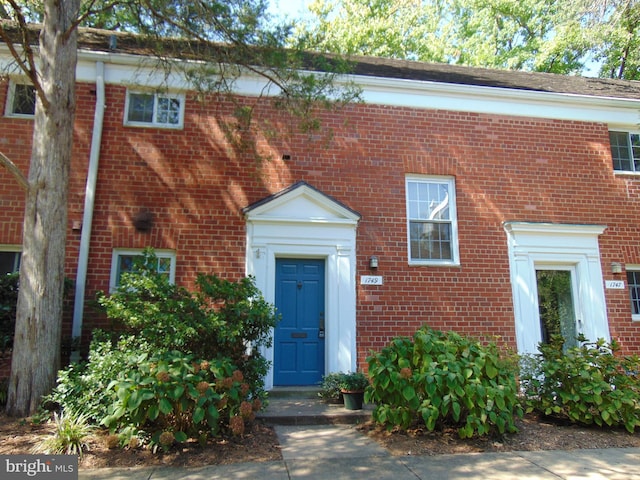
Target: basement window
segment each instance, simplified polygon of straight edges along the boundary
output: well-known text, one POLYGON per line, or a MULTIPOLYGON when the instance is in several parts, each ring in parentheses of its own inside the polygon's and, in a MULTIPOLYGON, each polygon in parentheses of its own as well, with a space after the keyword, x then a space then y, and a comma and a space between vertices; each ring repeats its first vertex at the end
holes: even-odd
POLYGON ((125 125, 130 126, 139 126, 165 128, 182 128, 183 124, 185 96, 181 94, 165 94, 145 92, 131 92, 127 92, 125 114, 125 125))

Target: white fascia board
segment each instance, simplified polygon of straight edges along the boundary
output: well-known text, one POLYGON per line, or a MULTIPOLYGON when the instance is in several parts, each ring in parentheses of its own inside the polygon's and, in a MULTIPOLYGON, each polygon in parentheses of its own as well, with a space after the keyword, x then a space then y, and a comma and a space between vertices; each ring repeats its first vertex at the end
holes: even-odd
MULTIPOLYGON (((437 82, 349 75, 336 79, 337 83, 350 81, 362 87, 362 98, 365 103, 390 106, 458 111, 491 114, 604 123, 617 128, 636 131, 640 122, 640 99, 625 99, 511 89, 505 88, 441 83, 437 82)), ((177 73, 167 80, 161 70, 152 68, 155 60, 128 54, 86 51, 81 50, 78 54, 78 81, 95 82, 95 61, 105 62, 105 82, 113 84, 147 86, 151 88, 163 86, 174 90, 189 90, 189 83, 177 73)), ((254 74, 239 79, 235 86, 238 94, 251 96, 266 95, 276 95, 280 92, 276 86, 268 87, 266 81, 254 74)), ((7 48, 4 44, 0 48, 0 68, 12 62, 7 48)))
POLYGON ((406 107, 460 111, 468 112, 594 122, 631 126, 637 126, 640 121, 640 99, 625 99, 511 89, 497 87, 451 84, 435 82, 371 77, 358 78, 358 83, 363 89, 363 96, 365 103, 381 104, 406 107))

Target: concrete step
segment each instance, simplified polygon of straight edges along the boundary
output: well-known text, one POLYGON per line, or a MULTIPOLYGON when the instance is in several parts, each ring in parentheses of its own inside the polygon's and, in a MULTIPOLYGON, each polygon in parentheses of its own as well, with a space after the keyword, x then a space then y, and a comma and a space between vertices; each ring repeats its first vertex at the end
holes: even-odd
POLYGON ((355 424, 367 422, 371 419, 373 405, 364 405, 363 410, 347 410, 343 404, 330 404, 323 401, 317 396, 318 388, 313 392, 309 389, 301 392, 297 395, 290 391, 282 392, 282 386, 269 392, 268 406, 256 417, 271 425, 317 425, 340 424, 355 424))

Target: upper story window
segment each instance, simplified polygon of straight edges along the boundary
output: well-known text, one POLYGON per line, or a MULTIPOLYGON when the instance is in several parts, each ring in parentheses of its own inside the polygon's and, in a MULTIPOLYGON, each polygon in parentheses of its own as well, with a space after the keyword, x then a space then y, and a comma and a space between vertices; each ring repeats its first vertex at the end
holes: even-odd
POLYGON ((146 126, 164 128, 181 128, 183 124, 185 96, 181 94, 165 94, 146 92, 137 92, 129 91, 126 98, 125 119, 125 125, 138 126, 146 126))
POLYGON ((636 172, 640 172, 640 134, 634 133, 614 131, 609 131, 610 141, 614 171, 636 172))
POLYGON ((35 111, 36 95, 34 85, 12 82, 10 82, 5 113, 8 116, 33 117, 35 111))
POLYGON ((457 224, 455 201, 455 186, 453 178, 445 177, 424 177, 416 176, 406 178, 406 192, 408 231, 409 255, 409 263, 418 265, 422 264, 455 265, 459 263, 458 253, 457 224))
MULTIPOLYGON (((129 250, 117 249, 113 251, 110 284, 110 291, 114 291, 119 285, 123 272, 134 272, 135 261, 136 257, 143 257, 143 250, 129 250)), ((175 279, 175 271, 176 259, 175 252, 169 251, 154 251, 157 262, 156 268, 158 273, 166 275, 170 282, 173 283, 175 279)))
POLYGON ((21 254, 20 250, 6 249, 6 250, 0 247, 0 274, 3 275, 19 271, 20 266, 21 254))

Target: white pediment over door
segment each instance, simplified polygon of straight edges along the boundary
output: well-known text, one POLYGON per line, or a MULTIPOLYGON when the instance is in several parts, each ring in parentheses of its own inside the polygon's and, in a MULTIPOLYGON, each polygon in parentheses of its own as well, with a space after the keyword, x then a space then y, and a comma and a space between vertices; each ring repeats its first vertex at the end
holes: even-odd
POLYGON ((248 219, 253 222, 260 221, 274 222, 278 221, 295 222, 341 223, 354 224, 360 219, 360 215, 336 200, 314 188, 305 182, 299 182, 280 192, 246 208, 245 213, 248 219))

